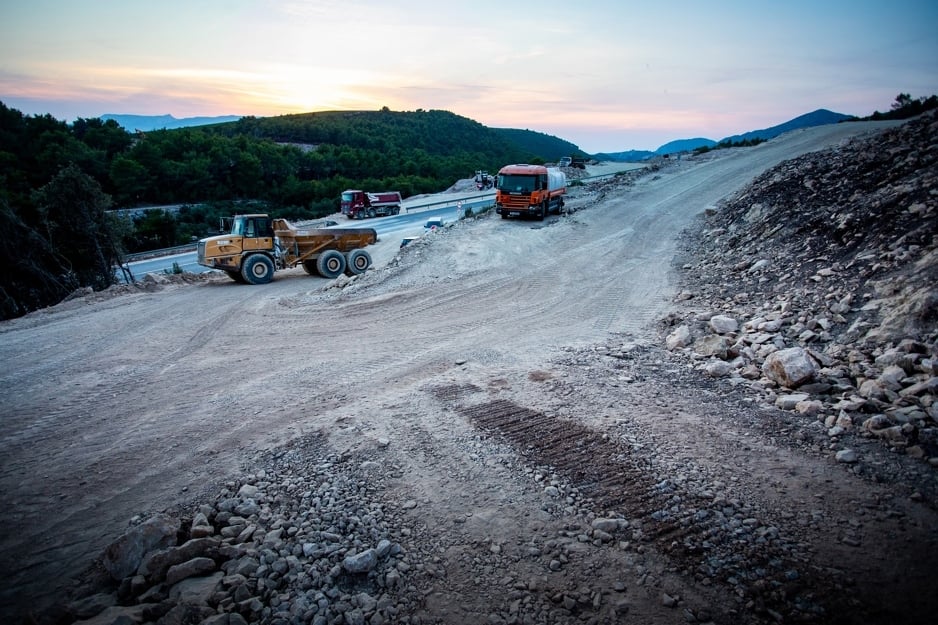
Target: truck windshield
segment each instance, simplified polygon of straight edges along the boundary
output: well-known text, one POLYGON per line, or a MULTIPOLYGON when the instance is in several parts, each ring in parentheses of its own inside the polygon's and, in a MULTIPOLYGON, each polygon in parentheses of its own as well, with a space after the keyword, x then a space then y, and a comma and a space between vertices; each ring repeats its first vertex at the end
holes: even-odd
POLYGON ((529 175, 518 175, 506 174, 498 176, 498 189, 504 192, 511 192, 530 193, 535 190, 537 177, 529 175))
POLYGON ((342 193, 341 196, 341 201, 345 202, 349 202, 353 201, 354 197, 352 193, 342 193))

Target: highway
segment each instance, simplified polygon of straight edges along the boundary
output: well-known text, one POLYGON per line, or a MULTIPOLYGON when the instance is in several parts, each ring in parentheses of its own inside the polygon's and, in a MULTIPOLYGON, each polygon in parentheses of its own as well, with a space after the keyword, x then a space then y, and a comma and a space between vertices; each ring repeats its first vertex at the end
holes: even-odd
MULTIPOLYGON (((443 200, 437 198, 454 194, 440 194, 402 202, 404 211, 400 215, 361 220, 348 220, 343 217, 334 228, 360 227, 376 229, 380 239, 399 236, 406 232, 411 233, 430 218, 440 218, 448 222, 457 220, 461 211, 471 208, 475 211, 494 203, 495 191, 486 192, 447 198, 443 200)), ((174 273, 174 265, 184 272, 199 273, 213 270, 198 264, 196 250, 183 252, 130 262, 125 265, 137 281, 149 273, 174 273)), ((126 277, 118 270, 118 278, 122 281, 126 281, 126 277)))

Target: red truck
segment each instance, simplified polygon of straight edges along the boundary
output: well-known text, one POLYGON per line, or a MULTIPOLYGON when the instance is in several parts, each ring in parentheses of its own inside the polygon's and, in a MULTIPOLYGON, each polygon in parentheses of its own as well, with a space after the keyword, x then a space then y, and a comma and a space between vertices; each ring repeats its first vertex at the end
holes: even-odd
POLYGON ((396 191, 372 192, 366 192, 359 190, 345 190, 341 196, 341 212, 350 219, 359 219, 399 214, 402 202, 401 194, 396 191))
POLYGON ((496 185, 496 211, 503 219, 512 216, 534 216, 542 220, 551 212, 560 212, 564 205, 564 196, 566 189, 566 175, 557 168, 549 168, 539 165, 516 164, 503 167, 498 173, 496 185))

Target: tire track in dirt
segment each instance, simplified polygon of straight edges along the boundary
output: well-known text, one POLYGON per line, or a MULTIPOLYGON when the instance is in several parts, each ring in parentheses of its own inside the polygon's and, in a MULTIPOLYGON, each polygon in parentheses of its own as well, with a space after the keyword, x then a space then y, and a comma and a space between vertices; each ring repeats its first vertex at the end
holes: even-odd
MULTIPOLYGON (((727 528, 711 500, 683 490, 682 486, 657 473, 652 463, 639 452, 607 434, 574 422, 533 410, 503 398, 460 408, 456 410, 482 431, 510 444, 524 462, 535 468, 544 468, 563 477, 583 495, 598 515, 628 519, 632 539, 652 546, 678 570, 699 571, 749 600, 748 609, 755 613, 772 614, 812 622, 825 612, 825 607, 817 603, 815 595, 833 587, 831 580, 809 564, 809 559, 797 544, 772 527, 755 531, 755 527, 727 528)), ((476 391, 472 385, 434 388, 434 394, 440 401, 455 402, 476 391)))

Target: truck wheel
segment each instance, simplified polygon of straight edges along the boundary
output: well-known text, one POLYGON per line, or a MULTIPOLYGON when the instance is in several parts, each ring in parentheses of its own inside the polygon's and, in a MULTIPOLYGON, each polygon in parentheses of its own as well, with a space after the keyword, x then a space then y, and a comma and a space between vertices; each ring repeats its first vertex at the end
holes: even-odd
POLYGON ((540 211, 538 216, 539 220, 543 221, 549 213, 548 208, 548 201, 546 201, 540 206, 540 211))
POLYGON ((318 270, 315 261, 311 260, 303 261, 302 265, 307 274, 315 276, 318 275, 318 270))
POLYGON ((400 207, 398 206, 396 206, 393 208, 392 215, 398 215, 400 212, 400 207))
POLYGON ((346 273, 349 275, 358 275, 363 273, 370 267, 372 260, 369 253, 363 249, 355 249, 348 253, 347 258, 347 262, 346 273))
POLYGON ((247 283, 238 271, 227 271, 226 269, 225 273, 234 281, 243 284, 247 283))
POLYGON ((369 218, 373 218, 376 217, 376 213, 374 209, 373 208, 368 210, 368 216, 369 218))
POLYGON ((317 269, 319 274, 326 278, 332 279, 337 277, 345 271, 346 265, 345 257, 338 250, 326 250, 317 258, 317 269))
POLYGON ((257 285, 267 283, 271 281, 275 270, 273 262, 266 256, 262 254, 254 254, 244 259, 241 270, 241 274, 245 281, 251 284, 257 285))

